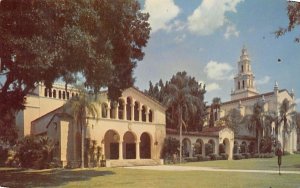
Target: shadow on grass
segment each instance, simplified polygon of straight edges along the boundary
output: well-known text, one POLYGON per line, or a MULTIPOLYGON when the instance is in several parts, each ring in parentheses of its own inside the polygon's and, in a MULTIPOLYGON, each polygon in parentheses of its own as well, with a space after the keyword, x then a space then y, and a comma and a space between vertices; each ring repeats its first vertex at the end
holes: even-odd
POLYGON ((62 186, 70 182, 83 181, 87 181, 94 177, 104 176, 116 174, 111 171, 105 171, 89 169, 79 170, 80 169, 72 170, 62 169, 40 170, 35 170, 13 169, 8 169, 6 170, 0 170, 0 186, 9 187, 45 187, 62 186))

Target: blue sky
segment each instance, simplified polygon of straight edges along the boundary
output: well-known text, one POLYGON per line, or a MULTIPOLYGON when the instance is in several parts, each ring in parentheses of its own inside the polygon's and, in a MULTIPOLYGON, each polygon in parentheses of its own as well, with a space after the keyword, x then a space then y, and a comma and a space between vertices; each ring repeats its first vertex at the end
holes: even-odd
POLYGON ((166 81, 179 71, 185 71, 199 81, 205 82, 207 90, 204 100, 210 103, 213 97, 220 97, 223 102, 230 100, 230 93, 233 86, 233 77, 237 72, 237 62, 241 53, 241 49, 245 44, 251 59, 252 67, 255 77, 257 90, 261 93, 272 91, 276 80, 279 84, 279 88, 289 90, 294 89, 296 95, 299 111, 300 101, 300 44, 293 42, 294 38, 300 30, 298 29, 279 38, 272 33, 280 27, 284 27, 288 25, 288 18, 286 12, 286 8, 287 4, 286 0, 141 0, 141 6, 144 12, 149 12, 150 16, 150 24, 152 28, 151 36, 145 49, 145 57, 138 65, 134 72, 136 79, 135 85, 142 90, 148 89, 150 80, 155 84, 160 78, 166 81), (282 60, 278 64, 278 59, 282 60))

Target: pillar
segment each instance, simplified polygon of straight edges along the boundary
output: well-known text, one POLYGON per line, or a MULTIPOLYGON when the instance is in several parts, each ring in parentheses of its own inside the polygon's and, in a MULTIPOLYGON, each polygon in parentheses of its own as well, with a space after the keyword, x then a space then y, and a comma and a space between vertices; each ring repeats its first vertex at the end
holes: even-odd
POLYGON ((127 120, 127 103, 125 99, 124 98, 123 111, 123 120, 127 120))
POLYGON ((140 142, 137 141, 136 144, 136 159, 140 159, 140 142))
MULTIPOLYGON (((111 109, 110 105, 108 105, 107 110, 107 118, 110 119, 110 109, 111 109)), ((109 102, 109 104, 110 104, 110 103, 109 102)))
POLYGON ((149 121, 149 110, 150 109, 146 108, 146 123, 150 122, 149 121))
POLYGON ((142 122, 142 105, 141 102, 138 108, 139 118, 139 122, 142 122))
POLYGON ((123 160, 123 140, 120 140, 119 143, 119 160, 123 160))
POLYGON ((132 98, 132 104, 130 104, 131 110, 131 121, 134 121, 135 116, 134 113, 134 106, 135 102, 132 98))

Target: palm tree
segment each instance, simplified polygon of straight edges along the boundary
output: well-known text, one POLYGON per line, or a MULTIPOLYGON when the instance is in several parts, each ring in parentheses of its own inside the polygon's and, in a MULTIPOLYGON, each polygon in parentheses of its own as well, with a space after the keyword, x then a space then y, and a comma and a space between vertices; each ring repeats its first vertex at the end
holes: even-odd
POLYGON ((84 149, 85 131, 85 127, 87 123, 87 117, 90 116, 94 118, 98 118, 99 113, 98 112, 97 104, 100 104, 100 102, 95 95, 89 93, 83 86, 79 86, 77 87, 79 94, 74 96, 68 101, 66 103, 64 106, 65 111, 66 111, 70 112, 74 119, 76 124, 80 126, 81 136, 81 168, 84 168, 84 149))
MULTIPOLYGON (((296 112, 294 110, 295 104, 290 104, 290 102, 286 99, 284 99, 280 107, 280 116, 279 125, 283 122, 283 137, 282 141, 283 141, 282 145, 283 151, 284 153, 285 148, 285 144, 286 134, 289 134, 291 130, 292 126, 291 128, 291 121, 288 125, 288 117, 296 117, 296 112)), ((279 127, 279 126, 277 126, 277 130, 279 127)), ((278 130, 277 131, 278 133, 278 130)))
POLYGON ((257 148, 258 153, 260 153, 260 148, 259 150, 260 142, 260 133, 262 132, 264 124, 263 126, 264 112, 264 107, 263 109, 264 104, 264 101, 258 101, 258 102, 254 104, 253 111, 253 113, 250 118, 250 129, 254 129, 256 134, 257 148))
POLYGON ((221 106, 221 99, 217 97, 213 98, 213 99, 210 110, 210 114, 209 127, 213 127, 219 111, 221 106))
POLYGON ((168 108, 173 108, 172 113, 176 114, 178 118, 177 124, 180 130, 180 152, 180 164, 182 160, 182 125, 184 125, 186 130, 188 125, 185 123, 188 119, 188 116, 197 111, 197 105, 200 101, 197 97, 192 95, 192 91, 196 89, 201 89, 197 83, 197 86, 189 84, 189 78, 186 74, 186 72, 181 72, 183 73, 178 72, 175 76, 172 77, 171 81, 168 85, 168 91, 169 95, 166 95, 164 101, 168 108))

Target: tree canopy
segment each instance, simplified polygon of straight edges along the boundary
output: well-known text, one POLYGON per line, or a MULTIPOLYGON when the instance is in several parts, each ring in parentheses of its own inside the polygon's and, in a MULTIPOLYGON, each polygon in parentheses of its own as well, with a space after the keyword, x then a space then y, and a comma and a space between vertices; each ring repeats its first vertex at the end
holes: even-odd
MULTIPOLYGON (((289 32, 293 31, 296 27, 300 25, 300 3, 298 2, 294 2, 290 1, 288 2, 287 3, 287 14, 289 21, 289 23, 287 27, 280 27, 275 33, 277 37, 281 36, 289 32)), ((297 34, 299 35, 295 37, 295 42, 300 42, 300 34, 297 34)))
POLYGON ((178 127, 179 116, 178 113, 178 107, 179 103, 182 107, 182 117, 187 126, 187 130, 196 131, 196 130, 200 131, 204 123, 204 119, 206 107, 204 102, 205 86, 203 86, 196 81, 194 77, 189 76, 186 72, 179 72, 175 75, 173 75, 171 79, 165 83, 161 80, 154 85, 150 81, 149 88, 145 93, 157 99, 160 102, 167 106, 166 119, 167 127, 170 128, 177 129, 178 127))
POLYGON ((72 1, 60 0, 1 0, 0 5, 0 84, 1 89, 0 96, 0 110, 2 115, 12 109, 16 111, 24 108, 24 96, 41 81, 50 88, 56 79, 62 79, 68 84, 76 81, 79 75, 85 86, 96 92, 103 88, 108 88, 110 98, 114 100, 119 97, 123 89, 132 86, 134 81, 132 73, 137 61, 142 60, 144 55, 142 50, 146 45, 149 38, 150 26, 148 22, 149 14, 141 13, 138 1, 134 0, 118 0, 114 1, 106 0, 76 0, 72 1))

